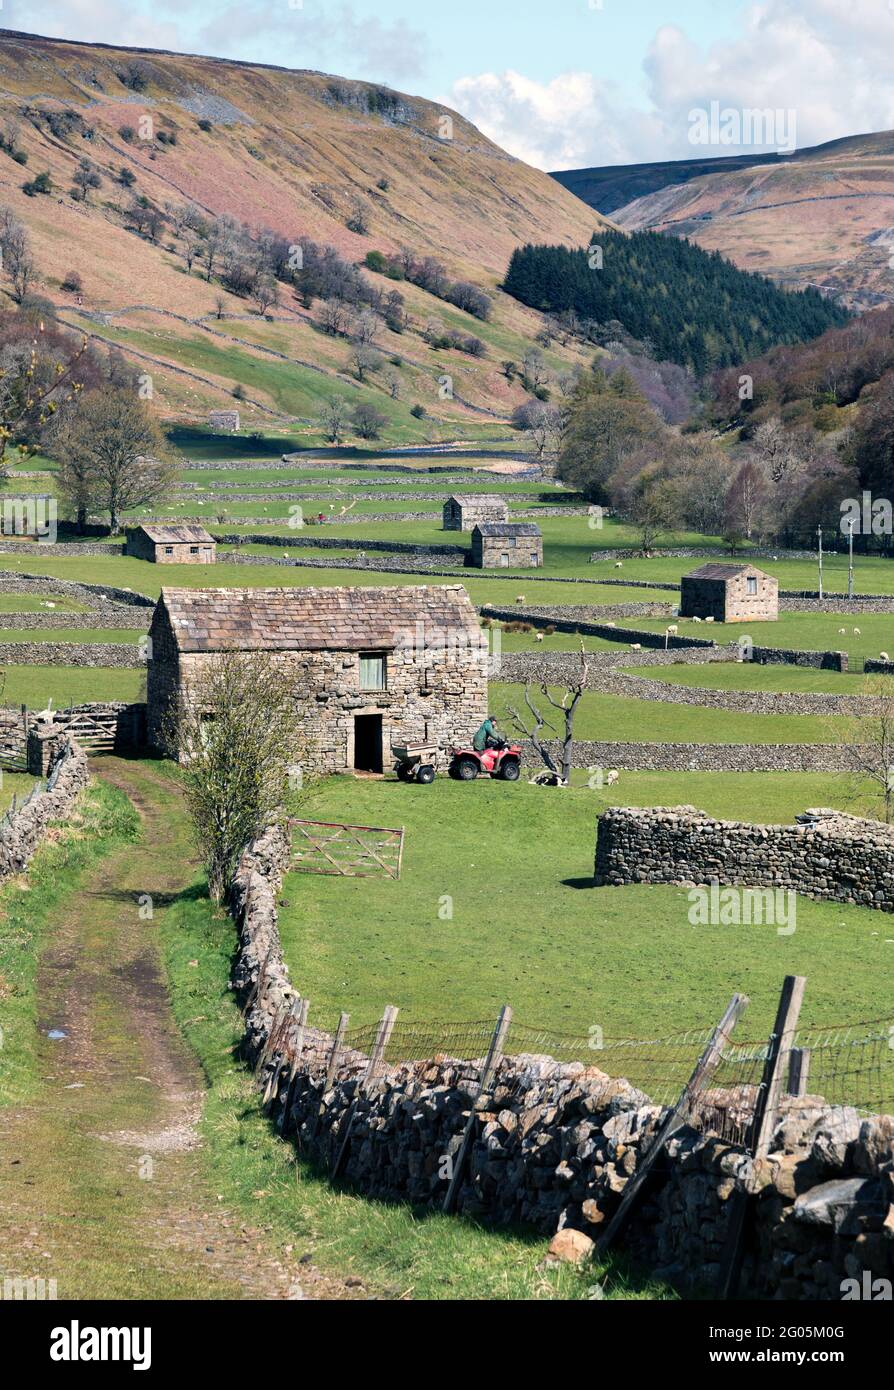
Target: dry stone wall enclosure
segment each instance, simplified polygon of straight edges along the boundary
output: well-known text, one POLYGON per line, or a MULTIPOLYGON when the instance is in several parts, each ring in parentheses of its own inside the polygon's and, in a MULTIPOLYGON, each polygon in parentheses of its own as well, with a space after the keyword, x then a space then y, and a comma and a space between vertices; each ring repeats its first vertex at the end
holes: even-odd
MULTIPOLYGON (((295 1137, 303 1155, 330 1169, 345 1155, 342 1175, 355 1189, 370 1196, 439 1210, 472 1108, 479 1117, 469 1163, 457 1187, 456 1210, 462 1216, 499 1224, 527 1223, 546 1234, 570 1227, 596 1240, 618 1205, 665 1112, 623 1076, 610 1076, 595 1065, 530 1054, 503 1057, 488 1094, 478 1097, 482 1060, 449 1055, 385 1065, 367 1080, 368 1056, 349 1045, 334 1053, 332 1035, 309 1026, 303 1031, 301 1055, 287 1025, 298 994, 283 959, 275 904, 291 854, 286 834, 274 829, 245 850, 232 888, 231 907, 239 937, 232 984, 245 1009, 244 1055, 254 1063, 282 1135, 295 1137)), ((821 1095, 786 1098, 766 1157, 755 1163, 745 1146, 690 1124, 671 1139, 653 1191, 634 1211, 624 1235, 626 1249, 660 1278, 709 1292, 717 1277, 736 1194, 747 1189, 756 1199, 747 1207, 742 1292, 767 1298, 840 1299, 844 1280, 860 1276, 865 1268, 890 1279, 894 1271, 894 1117, 863 1116, 850 1106, 829 1104, 821 1095)), ((732 1107, 745 1100, 726 1095, 732 1107)))
POLYGON ((792 826, 760 825, 714 819, 698 809, 686 806, 673 808, 612 808, 599 816, 594 875, 595 884, 616 886, 629 883, 722 884, 788 889, 816 899, 829 899, 894 913, 894 828, 823 808, 805 811, 803 822, 792 826))

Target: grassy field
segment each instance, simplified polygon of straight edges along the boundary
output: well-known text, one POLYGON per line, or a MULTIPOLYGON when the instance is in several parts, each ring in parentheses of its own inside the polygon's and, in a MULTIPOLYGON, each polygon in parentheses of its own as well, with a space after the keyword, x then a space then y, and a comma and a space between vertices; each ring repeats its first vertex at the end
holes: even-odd
MULTIPOLYGON (((755 715, 645 699, 640 700, 586 691, 579 704, 575 722, 575 736, 580 740, 604 740, 626 742, 659 742, 721 744, 833 744, 839 741, 849 721, 809 715, 755 715)), ((524 713, 524 686, 494 682, 490 688, 490 708, 503 717, 504 727, 510 727, 505 714, 511 706, 524 713)), ((562 692, 555 686, 552 693, 558 697, 562 692)))
POLYGON ((674 685, 722 690, 801 693, 806 692, 859 695, 865 692, 867 677, 861 672, 840 673, 833 671, 785 666, 759 665, 746 662, 730 662, 694 666, 674 665, 648 670, 641 667, 628 667, 629 674, 660 680, 674 685))
POLYGON ((35 710, 46 708, 49 701, 57 709, 79 703, 120 700, 134 701, 145 697, 145 671, 141 669, 120 669, 109 667, 45 666, 7 665, 2 668, 4 703, 8 706, 26 705, 35 710))
POLYGON ((894 932, 884 914, 799 898, 795 935, 778 936, 774 927, 692 927, 685 890, 667 886, 591 887, 597 814, 609 804, 677 804, 683 798, 718 816, 786 822, 807 805, 838 804, 854 809, 845 780, 818 775, 713 775, 625 774, 609 794, 579 786, 562 794, 486 781, 467 786, 440 779, 429 790, 392 782, 329 780, 315 792, 305 816, 406 828, 402 879, 345 879, 294 873, 284 883, 281 929, 293 981, 311 1000, 311 1015, 329 1025, 344 1007, 355 1026, 378 1018, 385 1003, 397 1004, 407 1021, 489 1019, 508 1001, 519 1023, 584 1034, 597 1023, 609 1038, 663 1036, 715 1020, 736 989, 750 995, 747 1036, 758 1036, 771 1025, 781 979, 788 972, 808 975, 804 1021, 810 1025, 875 1018, 891 1011, 887 983, 894 960, 894 932))

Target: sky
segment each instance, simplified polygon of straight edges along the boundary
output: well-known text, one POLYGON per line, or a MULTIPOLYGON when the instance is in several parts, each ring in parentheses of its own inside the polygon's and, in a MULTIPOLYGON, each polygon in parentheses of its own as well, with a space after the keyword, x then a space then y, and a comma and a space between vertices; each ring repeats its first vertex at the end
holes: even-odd
POLYGON ((458 110, 509 152, 547 170, 810 146, 837 137, 894 127, 894 0, 675 0, 328 0, 1 0, 0 27, 78 40, 161 48, 304 68, 380 82, 458 110), (756 122, 746 113, 763 112, 756 122))

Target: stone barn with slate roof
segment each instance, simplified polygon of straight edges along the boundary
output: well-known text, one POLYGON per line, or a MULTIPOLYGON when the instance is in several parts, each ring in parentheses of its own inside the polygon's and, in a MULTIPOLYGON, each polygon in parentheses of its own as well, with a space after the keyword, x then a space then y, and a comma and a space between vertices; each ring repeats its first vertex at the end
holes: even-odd
POLYGON ((541 567, 543 563, 543 547, 541 529, 533 523, 484 523, 474 527, 472 532, 470 563, 475 568, 512 568, 541 567))
POLYGON ((158 525, 144 524, 126 530, 126 555, 157 563, 214 563, 216 559, 216 541, 201 525, 185 524, 158 525))
POLYGON ((267 653, 289 671, 308 741, 301 757, 310 772, 382 772, 391 765, 391 746, 422 742, 437 744, 443 766, 450 745, 470 739, 487 713, 488 667, 487 643, 466 590, 460 585, 369 588, 193 589, 164 587, 152 618, 147 682, 149 744, 172 757, 179 754, 168 738, 169 714, 183 701, 196 701, 204 669, 223 653, 267 653))
POLYGON ((479 495, 454 495, 445 502, 443 509, 443 530, 472 531, 475 525, 490 522, 508 522, 508 504, 505 498, 495 495, 477 494, 479 495))
POLYGON ((749 564, 708 563, 682 577, 679 615, 683 618, 713 618, 715 622, 734 623, 753 621, 773 621, 778 619, 778 580, 749 564))

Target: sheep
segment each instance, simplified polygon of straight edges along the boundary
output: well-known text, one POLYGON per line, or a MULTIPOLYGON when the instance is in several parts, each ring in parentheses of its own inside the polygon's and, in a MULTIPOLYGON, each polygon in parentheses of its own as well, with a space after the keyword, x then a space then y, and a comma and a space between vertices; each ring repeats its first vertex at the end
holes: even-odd
POLYGON ((715 620, 713 616, 709 616, 704 619, 705 624, 713 624, 715 620))
POLYGON ((677 624, 668 626, 667 633, 671 635, 678 635, 679 628, 677 624))
POLYGON ((861 635, 861 631, 860 629, 855 627, 853 630, 853 634, 856 635, 861 635))
POLYGON ((842 627, 838 631, 838 635, 846 635, 846 629, 842 627))
POLYGON ((630 644, 630 650, 634 652, 640 652, 642 649, 642 645, 638 643, 630 644))
POLYGON ((535 637, 535 642, 542 643, 544 640, 544 635, 541 633, 537 633, 535 637))
POLYGON ((619 569, 623 568, 623 562, 619 561, 618 561, 616 562, 615 563, 614 568, 619 569))
POLYGON ((517 596, 515 600, 516 604, 524 604, 526 601, 526 597, 522 595, 517 596))
POLYGON ((692 622, 696 624, 700 624, 703 620, 699 617, 693 617, 692 622))
POLYGON ((883 651, 884 652, 880 652, 879 657, 880 660, 886 662, 890 662, 891 659, 888 653, 883 651))
POLYGON ((605 786, 613 786, 619 779, 619 775, 618 771, 613 769, 608 771, 605 776, 605 786))

